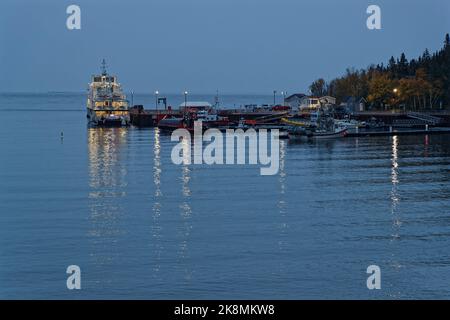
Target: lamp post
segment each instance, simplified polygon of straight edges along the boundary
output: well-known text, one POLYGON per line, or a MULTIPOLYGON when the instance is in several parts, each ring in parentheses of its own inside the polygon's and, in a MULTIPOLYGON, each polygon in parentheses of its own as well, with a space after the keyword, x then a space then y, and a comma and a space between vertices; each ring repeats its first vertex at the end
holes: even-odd
POLYGON ((288 93, 286 91, 282 91, 281 94, 283 98, 283 106, 285 106, 286 94, 288 93))
POLYGON ((186 109, 187 105, 187 99, 188 91, 184 91, 184 98, 185 104, 184 106, 186 109))
POLYGON ((158 105, 159 103, 158 98, 159 92, 157 89, 155 92, 156 101, 155 99, 156 105, 155 104, 156 108, 156 111, 158 111, 158 105))
POLYGON ((398 97, 398 88, 394 88, 393 90, 394 96, 394 102, 393 100, 394 104, 398 101, 396 101, 398 97))

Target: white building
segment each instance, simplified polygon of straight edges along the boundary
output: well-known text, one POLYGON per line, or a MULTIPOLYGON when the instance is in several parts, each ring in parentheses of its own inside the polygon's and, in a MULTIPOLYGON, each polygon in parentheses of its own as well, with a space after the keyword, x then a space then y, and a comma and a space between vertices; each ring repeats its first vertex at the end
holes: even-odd
POLYGON ((299 94, 294 94, 290 96, 285 99, 286 104, 294 111, 298 111, 310 109, 316 109, 320 107, 321 106, 321 102, 328 104, 333 102, 332 98, 334 99, 334 104, 336 100, 332 97, 323 97, 328 99, 324 99, 312 96, 306 96, 308 95, 297 93, 299 94))
POLYGON ((324 96, 320 98, 320 102, 325 106, 331 106, 336 105, 336 98, 331 96, 324 96))

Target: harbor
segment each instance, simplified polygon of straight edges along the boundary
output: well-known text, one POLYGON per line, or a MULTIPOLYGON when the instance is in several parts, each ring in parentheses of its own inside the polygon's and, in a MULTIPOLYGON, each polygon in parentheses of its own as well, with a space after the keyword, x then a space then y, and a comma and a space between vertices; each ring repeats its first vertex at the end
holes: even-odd
MULTIPOLYGON (((281 91, 281 101, 277 103, 277 90, 273 90, 273 103, 240 103, 238 108, 221 103, 218 89, 213 104, 204 100, 190 100, 188 90, 183 91, 184 101, 177 106, 172 106, 172 102, 157 89, 154 93, 155 104, 153 108, 134 103, 134 91, 130 94, 131 104, 116 77, 108 73, 106 63, 103 58, 100 74, 92 76, 88 91, 87 106, 87 115, 89 126, 96 127, 127 127, 131 125, 139 128, 156 127, 166 132, 172 132, 178 129, 184 129, 193 132, 195 123, 200 122, 203 131, 214 129, 222 131, 233 130, 276 130, 280 132, 280 138, 294 140, 314 140, 346 138, 345 137, 445 134, 450 132, 450 111, 443 107, 441 99, 438 108, 433 108, 433 103, 436 104, 438 96, 433 101, 432 90, 429 94, 429 110, 427 110, 427 92, 423 96, 423 109, 418 111, 416 105, 422 102, 409 92, 407 96, 399 98, 404 89, 396 88, 402 83, 384 79, 375 81, 391 81, 392 89, 384 93, 388 98, 380 99, 357 97, 337 98, 329 94, 334 90, 331 85, 326 92, 324 79, 316 80, 310 87, 310 94, 295 93, 288 96, 286 91, 281 91), (413 106, 408 108, 404 102, 413 101, 413 106)), ((376 79, 380 71, 368 69, 376 79)), ((447 36, 448 45, 443 48, 448 51, 450 41, 447 36)), ((375 95, 377 89, 372 89, 375 95)), ((417 72, 422 73, 421 68, 417 72)))
MULTIPOLYGON (((204 115, 215 115, 205 122, 209 125, 205 128, 215 128, 223 130, 240 128, 245 129, 278 129, 282 131, 291 131, 295 124, 295 120, 306 121, 311 117, 311 112, 293 112, 289 106, 272 106, 261 108, 255 107, 251 110, 244 106, 238 110, 224 107, 215 110, 208 102, 201 102, 196 105, 192 103, 187 111, 182 105, 177 109, 146 109, 141 105, 133 106, 130 110, 131 124, 139 128, 152 127, 159 127, 169 131, 184 127, 189 128, 189 120, 203 120, 204 115), (218 117, 225 120, 217 122, 218 117), (283 111, 277 110, 283 107, 283 111), (201 109, 201 115, 197 114, 201 109), (293 120, 283 121, 287 119, 293 120)), ((378 111, 372 112, 337 113, 331 111, 334 120, 339 122, 348 129, 345 137, 378 136, 409 135, 450 134, 450 112, 441 111, 419 112, 382 112, 378 111)))

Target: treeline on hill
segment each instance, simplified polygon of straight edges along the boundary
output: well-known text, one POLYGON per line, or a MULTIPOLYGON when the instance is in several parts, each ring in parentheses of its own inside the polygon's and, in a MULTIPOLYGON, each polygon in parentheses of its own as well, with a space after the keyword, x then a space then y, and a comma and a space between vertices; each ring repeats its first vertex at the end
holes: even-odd
POLYGON ((387 65, 379 64, 361 70, 347 69, 345 75, 326 83, 324 79, 318 79, 310 85, 311 94, 315 96, 329 95, 336 97, 338 103, 345 102, 348 97, 365 98, 369 107, 374 109, 403 108, 410 110, 450 108, 450 36, 446 34, 443 48, 432 54, 426 49, 421 57, 408 61, 404 53, 397 59, 391 57, 387 65))

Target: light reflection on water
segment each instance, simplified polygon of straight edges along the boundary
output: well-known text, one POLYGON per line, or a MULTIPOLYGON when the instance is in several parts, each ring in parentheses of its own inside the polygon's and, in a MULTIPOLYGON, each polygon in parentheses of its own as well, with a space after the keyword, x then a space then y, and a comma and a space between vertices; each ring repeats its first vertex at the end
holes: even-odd
POLYGON ((162 241, 162 236, 161 232, 162 227, 160 222, 161 216, 162 204, 160 200, 163 195, 161 189, 161 177, 162 173, 161 156, 161 148, 160 133, 159 129, 154 129, 154 153, 153 180, 155 189, 154 193, 153 216, 153 223, 151 227, 153 240, 151 246, 154 253, 154 258, 153 275, 154 279, 159 277, 158 273, 161 268, 161 255, 164 248, 162 241))
MULTIPOLYGON (((286 176, 285 165, 287 142, 281 139, 280 144, 279 171, 278 179, 279 185, 278 197, 279 199, 277 204, 279 216, 279 235, 278 246, 280 253, 287 253, 289 246, 288 242, 287 244, 288 238, 289 226, 287 214, 287 202, 285 194, 286 194, 286 176)), ((283 261, 280 261, 279 273, 283 276, 285 271, 286 266, 283 261)))
POLYGON ((120 227, 120 221, 125 218, 124 215, 126 208, 125 204, 123 200, 127 194, 127 168, 121 157, 121 146, 126 143, 127 130, 123 128, 89 128, 88 133, 89 177, 89 185, 90 189, 88 198, 90 211, 89 218, 91 225, 88 234, 92 241, 91 256, 97 265, 111 264, 120 253, 115 250, 115 246, 123 231, 120 227))
POLYGON ((398 147, 399 141, 398 143, 399 137, 394 135, 392 138, 392 160, 391 179, 392 183, 391 198, 392 203, 391 206, 391 210, 393 221, 394 234, 393 235, 393 240, 400 238, 399 230, 401 226, 401 220, 397 208, 400 201, 398 188, 399 180, 399 174, 398 151, 398 147))
MULTIPOLYGON (((399 210, 398 209, 400 198, 398 189, 399 179, 399 154, 399 136, 393 136, 391 140, 392 140, 391 171, 391 180, 392 186, 390 194, 391 202, 392 228, 392 241, 395 246, 395 242, 399 241, 401 236, 400 233, 401 226, 402 224, 399 210)), ((396 253, 396 249, 394 248, 391 254, 391 259, 389 264, 393 269, 395 273, 395 269, 396 270, 400 271, 401 266, 396 253)), ((393 288, 391 285, 390 290, 389 298, 395 299, 401 297, 401 293, 398 288, 393 288)))
MULTIPOLYGON (((190 165, 184 164, 189 162, 186 158, 181 166, 181 175, 180 179, 181 185, 181 194, 179 207, 180 211, 181 224, 178 231, 179 242, 178 255, 178 268, 182 269, 183 277, 187 285, 191 280, 193 271, 190 266, 190 256, 189 252, 190 246, 190 239, 193 226, 191 221, 192 217, 192 210, 190 204, 191 191, 190 186, 191 172, 190 165)), ((183 150, 186 150, 191 147, 187 139, 182 139, 183 146, 183 150)), ((188 157, 189 155, 187 152, 183 152, 183 157, 188 157)))

